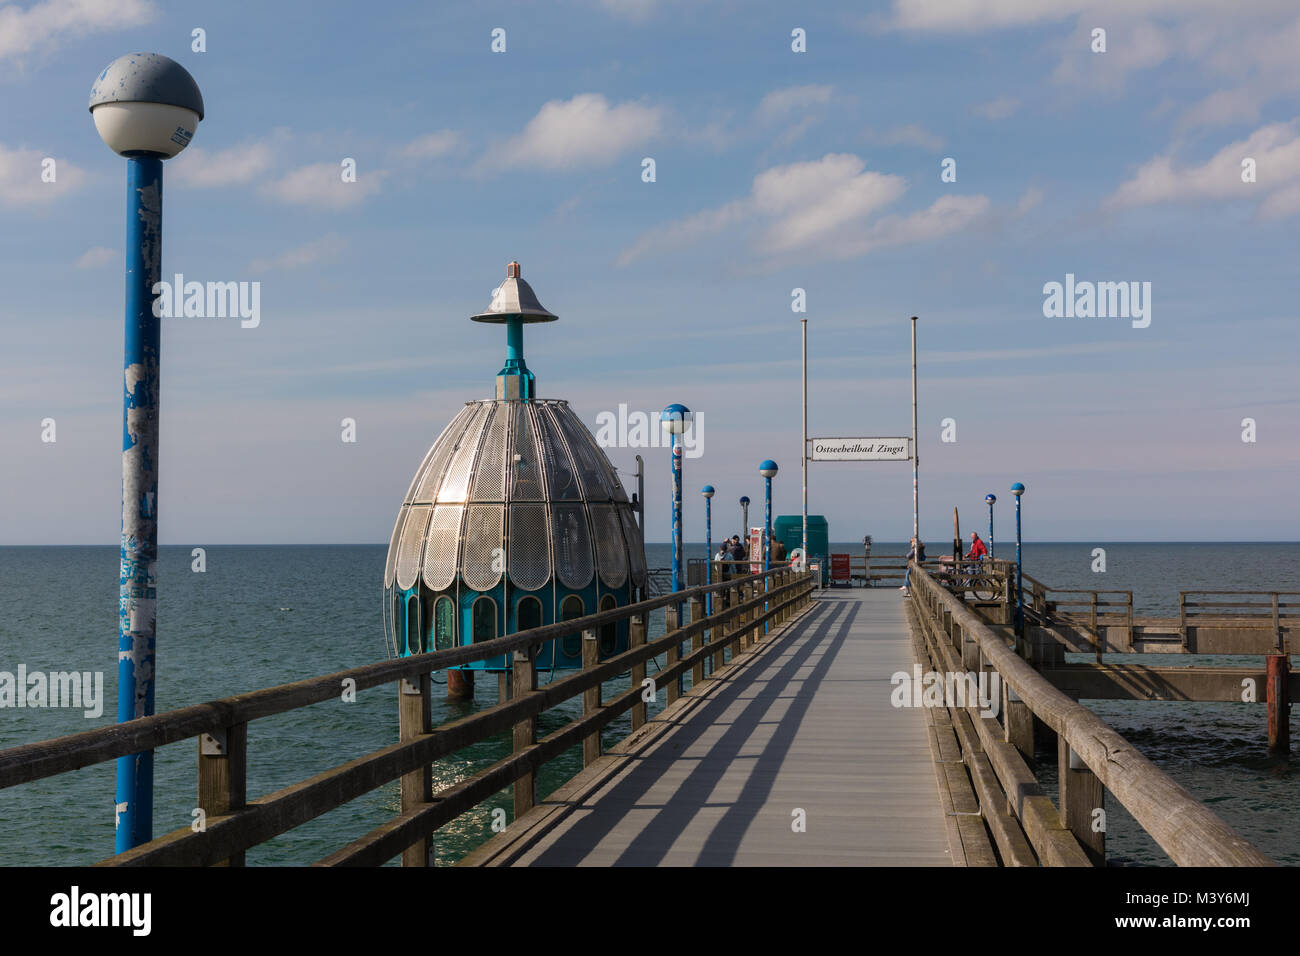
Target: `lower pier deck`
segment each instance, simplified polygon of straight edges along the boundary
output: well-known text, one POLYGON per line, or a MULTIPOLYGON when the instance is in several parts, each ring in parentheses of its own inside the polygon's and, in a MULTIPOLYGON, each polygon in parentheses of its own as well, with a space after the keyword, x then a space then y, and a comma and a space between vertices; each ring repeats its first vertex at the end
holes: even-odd
POLYGON ((911 671, 913 659, 902 599, 893 588, 823 591, 810 609, 731 668, 680 701, 464 861, 468 865, 626 865, 643 866, 948 865, 952 864, 923 711, 890 705, 891 674, 911 671), (796 832, 797 811, 802 811, 807 829, 796 832))

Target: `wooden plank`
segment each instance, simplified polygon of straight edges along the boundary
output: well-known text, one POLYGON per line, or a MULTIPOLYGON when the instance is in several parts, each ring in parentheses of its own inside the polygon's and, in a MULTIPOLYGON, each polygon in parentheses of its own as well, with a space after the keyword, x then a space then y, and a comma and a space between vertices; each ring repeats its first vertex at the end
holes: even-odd
MULTIPOLYGON (((599 649, 596 631, 588 629, 582 632, 582 661, 584 668, 594 668, 598 662, 599 649)), ((600 731, 596 730, 582 739, 583 767, 591 766, 601 755, 601 740, 600 731)), ((583 692, 583 717, 592 717, 601 708, 601 685, 597 684, 583 692)), ((523 814, 516 813, 516 819, 523 814)))
MULTIPOLYGON (((247 724, 237 724, 220 735, 201 735, 199 743, 198 772, 198 806, 204 813, 205 827, 207 818, 224 816, 242 810, 246 804, 247 724)), ((213 865, 222 866, 244 866, 245 854, 241 851, 213 865)))
MULTIPOLYGON (((408 741, 428 733, 431 728, 430 677, 426 673, 413 681, 405 680, 398 682, 399 722, 399 740, 408 741)), ((427 805, 432 800, 431 765, 425 764, 401 777, 400 788, 401 811, 407 812, 427 805)), ((433 865, 433 843, 429 837, 424 837, 403 851, 401 864, 405 867, 427 867, 433 865)))

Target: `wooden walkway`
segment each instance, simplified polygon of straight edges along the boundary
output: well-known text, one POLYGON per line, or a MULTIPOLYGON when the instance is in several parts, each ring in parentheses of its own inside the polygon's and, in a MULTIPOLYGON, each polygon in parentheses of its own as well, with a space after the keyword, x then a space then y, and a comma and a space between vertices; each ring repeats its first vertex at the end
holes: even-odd
POLYGON ((951 859, 923 711, 890 706, 891 674, 911 671, 913 660, 902 600, 896 588, 823 591, 811 609, 724 679, 707 683, 700 696, 688 695, 613 753, 609 754, 463 862, 472 865, 781 865, 950 865, 951 859), (796 810, 806 816, 806 831, 795 833, 796 810))

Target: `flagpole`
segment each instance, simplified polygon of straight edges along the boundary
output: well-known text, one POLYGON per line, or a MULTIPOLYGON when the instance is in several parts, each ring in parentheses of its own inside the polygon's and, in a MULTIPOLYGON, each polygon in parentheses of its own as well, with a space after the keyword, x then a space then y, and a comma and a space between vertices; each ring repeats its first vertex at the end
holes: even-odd
POLYGON ((919 511, 918 482, 919 460, 917 444, 917 355, 916 330, 917 316, 912 316, 911 322, 912 376, 912 449, 913 471, 913 508, 914 512, 913 529, 913 536, 919 541, 919 511))

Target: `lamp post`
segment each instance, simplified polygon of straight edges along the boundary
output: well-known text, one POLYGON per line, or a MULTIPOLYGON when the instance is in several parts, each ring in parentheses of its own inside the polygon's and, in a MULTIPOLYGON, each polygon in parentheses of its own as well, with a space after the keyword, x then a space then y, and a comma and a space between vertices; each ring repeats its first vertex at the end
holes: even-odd
MULTIPOLYGON (((706 585, 712 585, 711 573, 712 565, 711 526, 711 499, 716 492, 712 485, 706 485, 700 490, 705 499, 706 511, 706 585)), ((712 614, 712 593, 706 595, 706 613, 712 614)))
POLYGON ((995 557, 994 534, 993 507, 997 499, 994 494, 988 493, 985 498, 989 511, 989 556, 991 560, 995 557))
MULTIPOLYGON (((778 466, 774 461, 767 459, 760 463, 759 471, 765 481, 765 500, 763 554, 763 563, 764 573, 771 570, 771 543, 772 529, 771 506, 771 480, 777 474, 778 466)), ((764 579, 764 589, 769 591, 771 584, 771 579, 764 579)), ((769 625, 765 620, 764 625, 764 633, 768 633, 769 625)), ((769 608, 765 602, 765 611, 769 608)))
POLYGON ((748 520, 748 511, 750 500, 749 496, 742 496, 739 500, 742 510, 742 536, 745 540, 748 548, 749 529, 748 520))
POLYGON ((778 466, 774 461, 767 459, 760 464, 759 471, 765 482, 764 540, 763 545, 764 571, 770 570, 771 539, 772 528, 771 517, 771 479, 778 473, 778 466))
POLYGON ((681 567, 683 557, 682 530, 682 434, 689 425, 691 414, 690 410, 680 403, 672 403, 661 412, 660 424, 671 434, 671 467, 673 491, 672 506, 672 545, 671 586, 673 593, 682 590, 681 567))
POLYGON ((1025 487, 1020 481, 1012 484, 1010 489, 1016 500, 1016 559, 1017 587, 1016 632, 1019 637, 1023 637, 1024 632, 1023 619, 1023 583, 1021 550, 1022 546, 1021 529, 1021 497, 1025 491, 1025 487))
MULTIPOLYGON (((118 57, 95 79, 88 104, 98 134, 113 151, 126 158, 128 191, 123 400, 122 503, 118 668, 118 721, 123 722, 153 714, 156 637, 160 355, 160 317, 154 313, 155 286, 161 276, 162 162, 186 148, 205 112, 200 91, 190 74, 175 61, 157 54, 139 53, 118 57)), ((119 854, 152 839, 153 751, 147 751, 117 759, 115 847, 119 854)))

